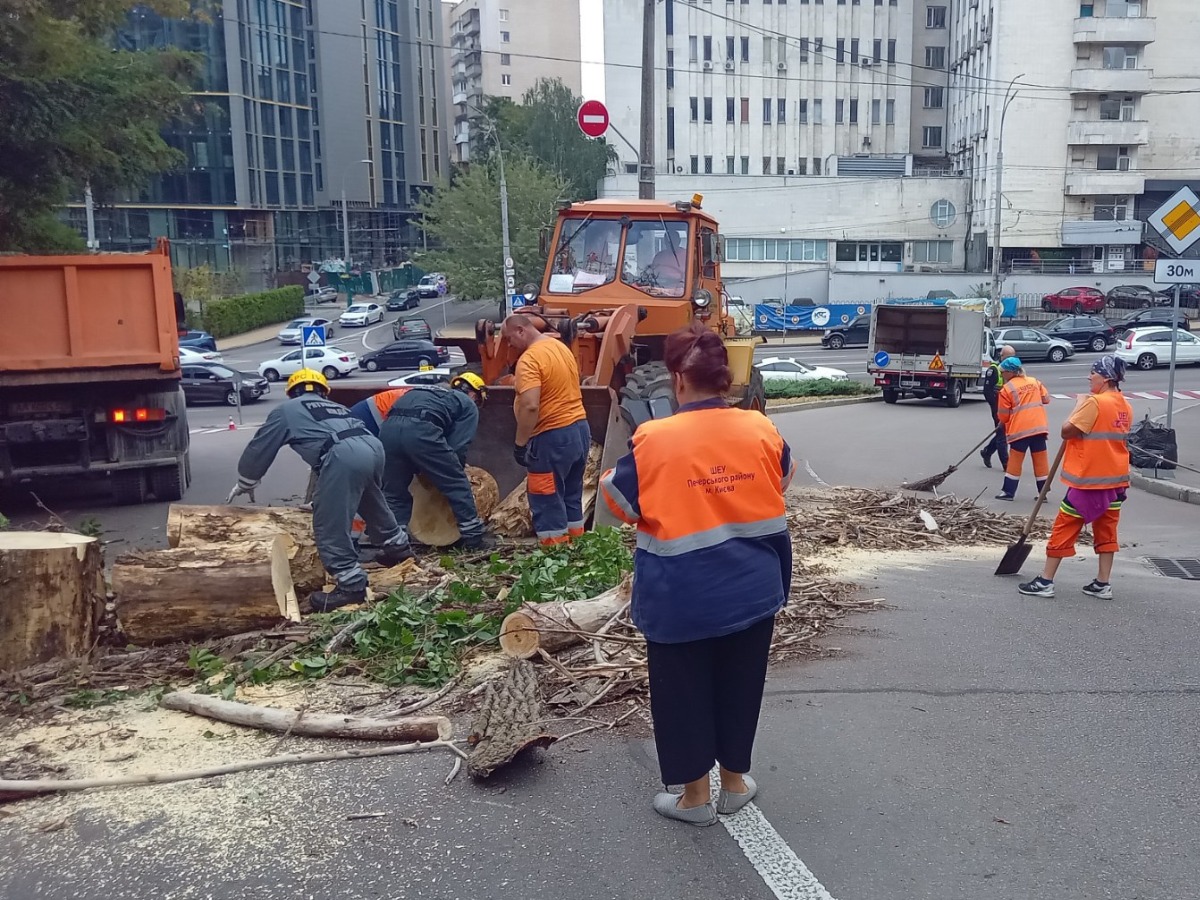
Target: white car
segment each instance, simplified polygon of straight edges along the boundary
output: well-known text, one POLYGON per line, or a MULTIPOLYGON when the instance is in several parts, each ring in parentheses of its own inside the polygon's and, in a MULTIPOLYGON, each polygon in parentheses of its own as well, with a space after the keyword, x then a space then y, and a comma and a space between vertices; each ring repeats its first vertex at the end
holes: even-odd
POLYGON ((850 378, 844 370, 822 366, 811 366, 793 358, 777 357, 762 360, 754 364, 765 380, 776 379, 794 381, 807 381, 823 379, 838 381, 844 381, 850 378))
POLYGON ((338 298, 338 292, 336 288, 331 286, 312 286, 306 293, 306 302, 313 302, 317 303, 328 302, 336 302, 338 298))
POLYGON ((384 308, 377 303, 367 303, 365 304, 354 304, 341 314, 338 321, 342 326, 364 326, 383 321, 384 308))
POLYGON ((210 363, 223 363, 222 353, 183 347, 179 347, 179 356, 181 365, 192 365, 210 363))
POLYGON ((737 334, 751 334, 754 323, 752 309, 739 297, 727 297, 727 304, 728 311, 734 323, 737 334))
POLYGON ((454 377, 455 373, 450 367, 441 366, 427 370, 411 372, 388 381, 388 387, 395 388, 412 386, 417 385, 446 384, 454 377))
MULTIPOLYGON (((1129 365, 1146 371, 1161 365, 1169 365, 1171 356, 1171 343, 1172 329, 1160 326, 1135 329, 1125 334, 1120 340, 1114 354, 1129 365)), ((1200 364, 1200 339, 1185 330, 1176 329, 1176 359, 1179 364, 1200 364)))
POLYGON ((302 368, 310 368, 321 372, 328 379, 349 375, 358 368, 358 360, 356 354, 334 347, 309 347, 292 351, 279 358, 263 362, 258 368, 258 373, 272 383, 287 378, 302 368))
POLYGON ((335 324, 332 320, 321 317, 303 317, 292 320, 278 333, 277 338, 281 344, 299 344, 302 340, 302 328, 309 326, 323 326, 325 330, 325 338, 328 339, 334 335, 335 329, 335 324))

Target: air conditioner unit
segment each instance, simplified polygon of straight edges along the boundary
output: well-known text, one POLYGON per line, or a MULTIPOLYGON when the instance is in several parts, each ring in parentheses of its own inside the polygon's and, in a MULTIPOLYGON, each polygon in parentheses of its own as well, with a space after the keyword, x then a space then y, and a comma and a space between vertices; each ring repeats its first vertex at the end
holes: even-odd
POLYGON ((861 60, 861 66, 865 68, 870 68, 873 64, 872 58, 867 57, 863 57, 861 60))
POLYGON ((685 169, 681 166, 677 166, 675 170, 676 174, 683 174, 685 169))
POLYGON ((731 72, 735 70, 735 63, 731 60, 727 60, 724 65, 725 71, 731 72))
POLYGON ((713 66, 712 62, 707 60, 703 62, 703 71, 711 71, 713 66))
POLYGON ((795 170, 793 169, 788 169, 786 173, 790 176, 795 175, 795 170))
POLYGON ((786 62, 782 62, 777 63, 777 71, 786 71, 787 67, 786 62))

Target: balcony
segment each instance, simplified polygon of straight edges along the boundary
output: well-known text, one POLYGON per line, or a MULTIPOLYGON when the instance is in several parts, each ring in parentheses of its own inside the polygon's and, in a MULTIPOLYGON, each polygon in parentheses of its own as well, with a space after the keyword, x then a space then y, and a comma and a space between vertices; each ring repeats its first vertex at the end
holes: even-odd
POLYGON ((1145 68, 1131 69, 1078 68, 1071 71, 1070 88, 1072 93, 1119 93, 1130 94, 1147 93, 1151 88, 1153 70, 1145 68))
POLYGON ((1068 145, 1143 145, 1148 143, 1148 123, 1144 121, 1124 121, 1106 120, 1069 122, 1067 139, 1068 145))
POLYGON ((1111 221, 1083 220, 1063 220, 1062 225, 1062 244, 1066 246, 1091 245, 1136 245, 1142 241, 1143 222, 1137 220, 1111 221))
POLYGON ((1156 40, 1156 19, 1135 17, 1087 17, 1074 19, 1074 43, 1079 44, 1104 44, 1131 45, 1148 44, 1156 40))
POLYGON ((468 94, 464 91, 458 91, 453 94, 452 99, 453 105, 461 105, 467 103, 468 99, 468 94))
POLYGON ((1103 195, 1135 195, 1144 193, 1145 174, 1135 171, 1114 171, 1090 169, 1074 169, 1067 172, 1066 179, 1065 194, 1072 196, 1103 195))
POLYGON ((453 137, 454 143, 457 145, 469 144, 470 140, 469 129, 463 128, 454 132, 453 137))

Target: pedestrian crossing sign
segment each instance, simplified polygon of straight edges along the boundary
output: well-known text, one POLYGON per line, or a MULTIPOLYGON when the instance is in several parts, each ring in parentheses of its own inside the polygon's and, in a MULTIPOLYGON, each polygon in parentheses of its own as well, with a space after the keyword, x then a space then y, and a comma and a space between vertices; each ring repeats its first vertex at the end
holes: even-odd
POLYGON ((322 325, 302 326, 302 344, 306 347, 323 347, 326 345, 325 336, 325 327, 322 325))
POLYGON ((940 354, 935 354, 929 365, 929 369, 932 371, 944 371, 944 363, 940 354))

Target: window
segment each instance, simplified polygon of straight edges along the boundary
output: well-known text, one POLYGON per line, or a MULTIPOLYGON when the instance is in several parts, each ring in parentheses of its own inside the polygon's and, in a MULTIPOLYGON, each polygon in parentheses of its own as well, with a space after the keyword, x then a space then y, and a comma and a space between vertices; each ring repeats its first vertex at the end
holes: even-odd
POLYGON ((836 40, 835 62, 840 63, 845 63, 845 40, 840 38, 836 40))
POLYGON ((822 174, 822 161, 820 157, 814 157, 812 160, 812 174, 818 176, 822 174))
POLYGON ((764 98, 762 103, 763 121, 764 124, 770 124, 772 120, 771 118, 772 108, 772 100, 768 98, 764 98))
POLYGON ((887 60, 888 64, 896 64, 896 47, 897 43, 895 39, 889 39, 887 42, 887 60))
POLYGON ((799 59, 803 62, 808 60, 809 52, 809 39, 804 37, 803 37, 799 39, 799 59))
POLYGON ((689 98, 690 120, 692 122, 698 122, 698 98, 696 97, 689 98))
POLYGON ((762 174, 767 175, 771 174, 771 158, 768 156, 764 156, 762 159, 762 174))
POLYGON ((774 41, 771 36, 764 36, 763 41, 763 58, 765 63, 769 64, 773 62, 773 51, 774 41))
POLYGON ((712 36, 703 36, 703 61, 712 62, 712 36))
POLYGON ((1133 121, 1135 114, 1135 98, 1131 95, 1118 97, 1102 94, 1099 98, 1100 121, 1133 121))
POLYGON ((500 31, 501 43, 510 43, 510 31, 500 31))
POLYGON ((802 157, 798 161, 797 175, 807 175, 807 158, 802 157))
POLYGON ((844 120, 844 109, 845 101, 841 99, 835 100, 835 124, 843 124, 844 120))
POLYGON ((742 62, 749 62, 750 58, 750 41, 748 37, 740 37, 740 58, 742 62))
POLYGON ((704 156, 704 174, 712 174, 713 170, 713 160, 712 156, 704 156))
POLYGON ((674 150, 675 146, 675 130, 674 107, 668 106, 666 111, 667 115, 666 127, 667 131, 667 146, 668 150, 674 150))
POLYGON ((786 175, 786 157, 776 157, 776 175, 786 175))
POLYGON ((871 100, 871 124, 876 125, 881 124, 881 100, 871 100))
POLYGON ((849 101, 849 120, 850 124, 858 124, 858 114, 859 102, 856 98, 849 101))
POLYGON ((800 99, 798 105, 798 118, 800 124, 808 124, 808 101, 805 99, 800 99))
POLYGON ((937 149, 942 147, 942 128, 939 126, 925 126, 922 130, 922 147, 926 149, 937 149))
POLYGON ((694 155, 690 157, 690 174, 699 174, 699 157, 694 155))
POLYGON ((735 122, 735 102, 733 97, 727 97, 726 104, 726 121, 730 123, 735 122))
POLYGON ((951 264, 953 260, 953 241, 913 241, 913 263, 951 264))
POLYGON ((1097 169, 1104 171, 1129 171, 1131 167, 1130 147, 1101 146, 1097 152, 1097 169))
POLYGON ((735 156, 726 156, 726 174, 735 174, 735 156))
POLYGON ((939 109, 943 108, 944 102, 944 88, 940 87, 928 87, 924 89, 924 108, 929 109, 939 109))
POLYGON ((1091 3, 1082 3, 1080 6, 1080 11, 1079 15, 1081 18, 1094 17, 1094 5, 1091 3))
POLYGON ((824 53, 823 37, 818 37, 813 39, 813 52, 815 56, 815 65, 823 65, 824 53))
POLYGON ((937 228, 942 229, 948 228, 954 223, 956 216, 956 209, 951 201, 943 199, 937 201, 931 206, 930 215, 930 220, 937 228))
POLYGON ((925 48, 925 67, 933 69, 945 69, 945 47, 935 46, 925 48))
MULTIPOLYGON (((823 101, 820 99, 814 99, 812 105, 812 120, 813 124, 822 124, 822 113, 823 101)), ((819 172, 814 172, 814 174, 819 174, 819 172)))
POLYGON ((749 121, 750 98, 746 97, 742 97, 740 100, 740 122, 746 125, 749 121))
POLYGON ((873 42, 873 61, 876 65, 882 62, 882 40, 876 38, 873 42))
POLYGON ((889 99, 885 103, 885 124, 891 125, 895 124, 895 100, 889 99))
POLYGON ((713 105, 711 97, 704 97, 704 123, 712 123, 713 119, 713 105))
POLYGON ((726 39, 725 57, 727 61, 732 61, 735 57, 735 38, 731 36, 727 36, 726 39))
POLYGON ((777 101, 776 122, 779 124, 785 124, 786 120, 786 100, 780 97, 777 101))
POLYGON ((838 262, 883 263, 898 263, 902 261, 903 251, 903 244, 890 242, 877 243, 873 242, 838 242, 836 250, 836 258, 838 262))
POLYGON ((724 243, 725 259, 734 262, 778 261, 805 262, 820 262, 827 261, 828 245, 826 241, 816 240, 798 240, 782 238, 747 238, 726 238, 724 243))
POLYGON ((742 156, 740 159, 740 173, 744 175, 749 175, 749 156, 742 156))
POLYGON ((511 66, 511 55, 507 53, 500 53, 500 64, 503 66, 511 66))
POLYGON ((499 21, 505 22, 509 20, 509 10, 501 8, 498 12, 499 16, 499 21))
POLYGON ((504 72, 501 76, 501 84, 504 86, 511 86, 512 82, 512 75, 504 72))
POLYGON ((850 44, 850 64, 856 64, 860 61, 859 54, 859 47, 860 43, 858 39, 851 39, 850 44))
POLYGON ((693 35, 688 37, 689 57, 689 62, 696 62, 698 58, 697 53, 697 37, 693 35))
POLYGON ((666 87, 673 90, 675 81, 674 60, 674 50, 668 50, 666 61, 666 87))
POLYGON ((929 6, 926 10, 926 29, 945 29, 947 20, 947 6, 929 6))
POLYGON ((1109 195, 1098 195, 1095 200, 1093 212, 1093 219, 1097 221, 1126 221, 1128 214, 1128 198, 1109 195))
POLYGON ((1138 52, 1136 47, 1104 47, 1103 52, 1103 69, 1137 69, 1138 58, 1138 52))

